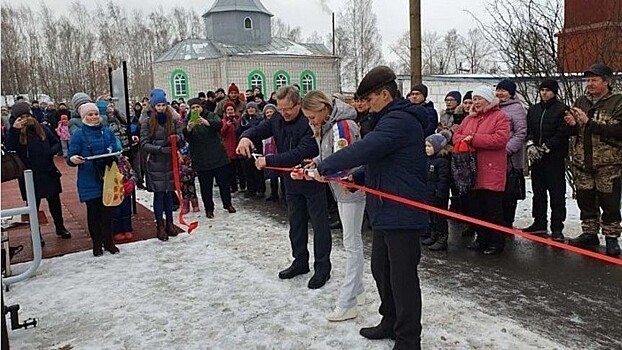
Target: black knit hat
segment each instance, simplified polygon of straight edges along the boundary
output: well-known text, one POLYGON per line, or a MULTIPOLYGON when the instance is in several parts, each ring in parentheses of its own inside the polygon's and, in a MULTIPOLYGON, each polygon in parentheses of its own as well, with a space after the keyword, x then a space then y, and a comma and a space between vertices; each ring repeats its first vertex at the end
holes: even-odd
POLYGON ((32 117, 32 114, 30 106, 27 102, 23 101, 18 101, 20 102, 15 103, 12 108, 11 111, 12 115, 16 118, 21 116, 25 114, 31 115, 32 117))
POLYGON ((505 90, 513 97, 516 93, 517 87, 515 83, 511 80, 506 78, 502 80, 497 84, 496 89, 501 89, 505 90))
POLYGON ((356 94, 361 100, 371 93, 377 90, 390 83, 395 82, 396 78, 395 74, 391 68, 384 66, 377 66, 368 72, 361 81, 357 89, 356 94))
POLYGON ((198 98, 206 98, 206 96, 205 92, 199 92, 198 94, 198 98))
POLYGON ((553 79, 544 79, 539 86, 539 89, 541 89, 545 88, 551 90, 556 96, 558 93, 559 89, 559 85, 557 81, 553 79))
POLYGON ((418 84, 414 86, 413 86, 411 90, 411 92, 414 91, 418 91, 422 93, 425 98, 429 97, 428 96, 428 88, 426 85, 422 84, 418 84))
POLYGON ((474 99, 472 97, 472 90, 466 92, 463 98, 463 102, 465 100, 470 100, 474 99))
POLYGON ((188 107, 192 107, 194 105, 198 105, 203 106, 203 101, 198 98, 191 98, 187 103, 188 107))

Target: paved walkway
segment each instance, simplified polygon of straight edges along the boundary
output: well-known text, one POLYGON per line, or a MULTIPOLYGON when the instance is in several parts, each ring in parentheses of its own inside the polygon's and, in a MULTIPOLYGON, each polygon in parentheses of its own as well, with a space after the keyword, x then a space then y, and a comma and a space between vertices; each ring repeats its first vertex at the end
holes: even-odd
MULTIPOLYGON (((72 233, 72 239, 61 239, 56 236, 54 223, 49 213, 46 200, 43 200, 40 210, 46 213, 47 222, 43 221, 41 225, 41 230, 45 245, 43 249, 43 257, 48 258, 91 249, 92 245, 87 229, 86 205, 79 202, 77 190, 77 168, 68 167, 62 157, 57 157, 55 162, 62 175, 61 179, 63 191, 61 195, 61 200, 63 207, 63 215, 66 228, 72 233)), ((134 241, 155 238, 155 225, 152 212, 140 204, 137 204, 137 212, 134 216, 132 222, 134 230, 134 241)), ((12 263, 17 263, 32 260, 32 244, 28 224, 9 229, 10 246, 24 245, 24 250, 15 256, 12 263)), ((3 209, 24 206, 25 202, 21 198, 17 180, 1 183, 1 205, 3 209)), ((13 221, 20 221, 20 218, 13 218, 13 221)))

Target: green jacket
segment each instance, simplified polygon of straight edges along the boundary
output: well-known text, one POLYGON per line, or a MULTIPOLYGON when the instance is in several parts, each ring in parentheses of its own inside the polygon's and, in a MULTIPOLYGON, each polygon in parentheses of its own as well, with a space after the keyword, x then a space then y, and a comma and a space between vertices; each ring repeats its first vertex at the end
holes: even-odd
POLYGON ((231 163, 228 157, 221 138, 220 132, 222 125, 222 120, 215 114, 211 112, 203 116, 209 122, 210 126, 200 125, 193 126, 192 130, 188 130, 187 126, 183 129, 189 144, 190 155, 192 160, 193 169, 196 171, 202 171, 215 169, 231 163))
POLYGON ((571 157, 573 164, 584 169, 594 169, 594 167, 609 165, 622 165, 622 94, 610 92, 594 104, 589 96, 582 96, 575 102, 574 106, 580 108, 586 113, 589 119, 588 124, 577 124, 571 128, 571 135, 576 137, 570 152, 571 157))

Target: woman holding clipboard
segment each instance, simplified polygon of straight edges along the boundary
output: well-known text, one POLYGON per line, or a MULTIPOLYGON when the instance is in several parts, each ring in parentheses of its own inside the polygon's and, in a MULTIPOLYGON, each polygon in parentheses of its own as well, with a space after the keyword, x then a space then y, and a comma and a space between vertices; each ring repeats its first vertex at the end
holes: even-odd
POLYGON ((103 206, 103 177, 105 166, 115 160, 114 156, 119 154, 120 149, 114 134, 109 128, 103 126, 98 108, 94 103, 86 103, 77 108, 84 126, 73 134, 70 141, 67 162, 71 166, 78 166, 78 181, 77 185, 80 201, 87 205, 87 220, 88 228, 93 244, 93 255, 97 257, 103 255, 103 249, 113 254, 119 253, 119 249, 114 244, 112 234, 112 218, 114 207, 103 206))

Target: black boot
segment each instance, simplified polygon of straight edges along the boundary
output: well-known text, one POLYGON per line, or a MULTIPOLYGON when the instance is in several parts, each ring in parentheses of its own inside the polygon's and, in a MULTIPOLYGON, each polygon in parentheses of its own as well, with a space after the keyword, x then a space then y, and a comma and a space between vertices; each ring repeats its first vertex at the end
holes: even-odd
POLYGON ((279 278, 282 279, 290 279, 299 275, 308 273, 310 271, 308 266, 297 266, 293 264, 291 266, 286 269, 279 272, 279 278))
POLYGON ((618 242, 618 237, 606 237, 606 254, 610 256, 619 256, 621 253, 621 249, 618 242))
POLYGON ((435 242, 428 249, 431 251, 436 251, 447 250, 447 247, 448 233, 437 233, 437 238, 435 242))
POLYGON ((381 322, 380 324, 374 327, 361 328, 359 332, 364 338, 376 340, 379 339, 391 339, 395 340, 396 336, 392 324, 385 323, 381 322))
POLYGON ((157 221, 157 232, 156 234, 158 239, 162 241, 168 241, 168 236, 165 230, 165 225, 164 220, 160 219, 158 220, 157 221))
POLYGON ((595 246, 599 246, 600 244, 597 234, 589 233, 584 233, 579 236, 568 241, 569 244, 575 246, 584 247, 595 246))
POLYGON ((93 249, 93 255, 96 257, 102 256, 103 254, 102 243, 99 237, 95 234, 91 234, 91 237, 93 245, 92 251, 93 249))
POLYGON ((537 235, 543 235, 547 233, 547 223, 540 223, 534 222, 533 224, 526 228, 522 229, 523 232, 532 234, 537 235))
POLYGON ((554 229, 556 230, 552 230, 552 234, 551 236, 552 240, 559 242, 564 242, 565 240, 565 238, 561 230, 554 229))
POLYGON ((111 231, 110 233, 105 234, 105 236, 102 240, 104 249, 112 254, 116 254, 120 252, 119 250, 114 243, 111 231))
POLYGON ((173 223, 173 219, 168 217, 166 218, 165 231, 167 236, 177 236, 178 234, 178 233, 173 223))
POLYGON ((439 232, 433 231, 428 238, 426 238, 423 240, 421 242, 422 245, 429 246, 435 243, 438 237, 439 232))
POLYGON ((461 236, 464 237, 470 237, 474 236, 476 232, 474 226, 467 224, 465 224, 465 227, 461 233, 461 236))
POLYGON ((63 226, 60 227, 56 229, 56 234, 59 238, 64 239, 69 239, 72 237, 70 232, 63 226))

